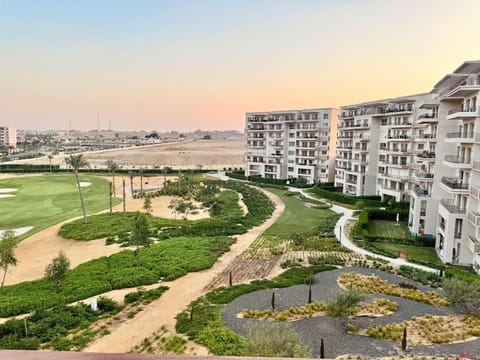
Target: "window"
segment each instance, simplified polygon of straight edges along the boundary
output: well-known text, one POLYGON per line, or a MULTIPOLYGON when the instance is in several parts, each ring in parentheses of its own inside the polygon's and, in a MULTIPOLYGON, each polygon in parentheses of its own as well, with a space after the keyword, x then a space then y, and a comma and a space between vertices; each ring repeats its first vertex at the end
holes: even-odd
POLYGON ((328 113, 324 113, 323 115, 323 119, 325 120, 329 118, 329 114, 328 113))

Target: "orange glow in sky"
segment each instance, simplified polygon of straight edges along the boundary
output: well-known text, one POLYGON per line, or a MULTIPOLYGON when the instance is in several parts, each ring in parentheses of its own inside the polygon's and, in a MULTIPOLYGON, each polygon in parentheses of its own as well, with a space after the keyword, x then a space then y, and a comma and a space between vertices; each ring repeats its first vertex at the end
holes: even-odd
POLYGON ((105 129, 109 121, 115 129, 173 130, 184 131, 199 129, 244 129, 244 112, 254 111, 339 106, 358 102, 430 91, 436 81, 465 61, 480 59, 478 15, 480 11, 480 1, 460 0, 454 3, 440 0, 342 1, 279 0, 263 1, 244 0, 120 1, 72 1, 0 0, 0 125, 10 125, 23 129, 65 129, 71 121, 73 128, 96 128, 98 111, 105 129))

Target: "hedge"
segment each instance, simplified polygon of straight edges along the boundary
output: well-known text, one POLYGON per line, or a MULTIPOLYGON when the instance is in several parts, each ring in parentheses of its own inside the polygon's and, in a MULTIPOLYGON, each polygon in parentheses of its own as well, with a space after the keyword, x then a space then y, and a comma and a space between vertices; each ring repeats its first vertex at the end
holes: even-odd
POLYGON ((344 194, 344 193, 328 191, 321 186, 315 186, 311 191, 315 194, 322 198, 323 198, 341 203, 351 205, 355 205, 358 201, 362 201, 366 206, 371 207, 380 207, 384 204, 379 200, 376 199, 380 197, 364 196, 352 196, 344 194))
POLYGON ((294 187, 303 188, 308 188, 313 186, 310 184, 300 182, 299 184, 296 179, 277 179, 265 178, 257 175, 246 177, 243 171, 233 171, 231 172, 226 172, 226 176, 236 179, 241 180, 250 181, 255 183, 266 184, 279 185, 286 186, 286 185, 294 187), (288 180, 289 184, 286 184, 288 180))
POLYGON ((406 245, 422 247, 430 247, 435 248, 435 238, 431 237, 411 237, 411 239, 391 237, 382 237, 376 236, 368 235, 364 237, 367 242, 387 243, 391 244, 406 245))

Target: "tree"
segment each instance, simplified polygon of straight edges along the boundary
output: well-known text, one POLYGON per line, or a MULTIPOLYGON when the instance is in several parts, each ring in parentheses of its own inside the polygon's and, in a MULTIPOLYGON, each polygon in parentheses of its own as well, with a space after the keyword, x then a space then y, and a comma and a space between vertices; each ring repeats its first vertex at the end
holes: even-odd
POLYGON ((179 201, 178 199, 172 199, 170 202, 170 204, 168 206, 169 209, 171 209, 175 216, 175 220, 176 219, 177 213, 177 209, 179 201))
POLYGON ((147 194, 146 195, 144 199, 144 203, 143 207, 145 211, 149 212, 149 213, 153 211, 152 205, 151 202, 151 196, 147 194))
POLYGON ((181 201, 178 201, 177 206, 175 210, 179 213, 184 214, 184 219, 187 220, 188 218, 189 211, 195 209, 195 207, 191 202, 187 202, 183 200, 179 200, 181 201))
POLYGON ((141 246, 147 246, 151 243, 150 236, 150 232, 148 222, 146 217, 144 213, 137 212, 134 219, 131 233, 130 238, 130 243, 136 247, 134 254, 136 259, 137 266, 139 265, 140 251, 139 251, 141 246))
POLYGON ((453 306, 462 312, 467 314, 480 315, 480 283, 476 282, 470 282, 455 278, 447 278, 443 280, 442 287, 447 299, 450 303, 453 306))
POLYGON ((246 339, 245 352, 243 355, 253 357, 289 357, 306 358, 311 357, 309 350, 302 344, 298 335, 289 324, 276 322, 262 322, 248 328, 246 339))
POLYGON ((52 163, 53 155, 51 154, 48 155, 49 165, 49 170, 51 174, 52 171, 52 163))
POLYGON ((79 169, 84 167, 88 167, 89 165, 88 161, 83 157, 83 154, 73 155, 74 154, 71 155, 65 159, 67 165, 71 166, 75 176, 80 197, 83 216, 83 222, 86 223, 87 221, 85 206, 81 188, 79 179, 79 175, 78 173, 79 169))
POLYGON ((4 272, 2 281, 1 286, 2 290, 4 285, 6 276, 9 266, 16 266, 17 260, 14 253, 14 249, 16 245, 15 236, 14 231, 10 230, 6 230, 3 234, 2 239, 0 243, 0 266, 4 272))
POLYGON ((115 177, 115 172, 119 170, 119 166, 115 161, 111 160, 107 160, 105 164, 106 164, 108 170, 112 177, 113 191, 113 195, 116 196, 115 177))
POLYGON ((45 278, 53 283, 57 291, 62 280, 66 277, 68 270, 70 266, 70 261, 61 249, 57 256, 57 257, 53 258, 51 263, 45 268, 45 278))
POLYGON ((140 193, 143 194, 143 168, 140 168, 138 172, 139 172, 140 176, 140 193))
POLYGON ((133 181, 135 174, 133 171, 129 171, 128 173, 130 180, 130 182, 131 194, 133 198, 134 189, 133 185, 133 181))

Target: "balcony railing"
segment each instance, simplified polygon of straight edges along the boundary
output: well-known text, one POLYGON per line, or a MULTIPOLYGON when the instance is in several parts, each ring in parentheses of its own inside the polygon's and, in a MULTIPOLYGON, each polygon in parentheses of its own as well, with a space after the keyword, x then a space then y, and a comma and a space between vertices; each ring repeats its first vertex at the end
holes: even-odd
POLYGON ((416 171, 415 174, 415 175, 417 178, 426 179, 432 179, 434 178, 434 174, 432 173, 420 171, 416 171))
POLYGON ((426 189, 419 187, 415 187, 413 190, 417 196, 430 196, 428 189, 426 189))
POLYGON ((401 135, 397 135, 389 136, 386 138, 391 139, 404 139, 406 140, 411 139, 411 136, 407 135, 403 135, 403 134, 401 135))
POLYGON ((471 162, 471 158, 469 157, 465 157, 454 155, 446 155, 444 159, 445 161, 457 164, 470 164, 471 162))
POLYGON ((422 135, 418 135, 414 136, 414 139, 434 139, 436 138, 436 134, 420 134, 422 135))
POLYGON ((435 119, 436 117, 437 116, 433 114, 429 114, 428 113, 424 114, 419 115, 419 117, 417 118, 422 119, 435 119))
POLYGON ((435 158, 435 152, 432 152, 424 151, 416 154, 416 155, 418 158, 433 159, 435 158))
POLYGON ((446 134, 446 138, 454 138, 469 139, 473 139, 474 135, 474 133, 472 132, 451 132, 446 134))
POLYGON ((441 182, 441 183, 454 190, 468 190, 469 186, 467 182, 460 178, 452 177, 442 177, 441 182))
POLYGON ((413 110, 411 109, 410 109, 406 108, 408 109, 392 108, 388 108, 390 109, 386 109, 385 112, 386 113, 404 112, 410 112, 413 110))
POLYGON ((450 115, 461 112, 475 112, 477 111, 476 107, 472 107, 466 108, 468 107, 464 107, 462 108, 458 108, 452 109, 448 111, 448 115, 450 115))
POLYGON ((475 226, 477 227, 480 226, 480 214, 472 211, 470 210, 467 217, 470 222, 475 226))
POLYGON ((456 214, 464 214, 466 213, 466 209, 465 208, 458 205, 454 200, 448 199, 441 199, 440 202, 448 211, 448 212, 456 214))

